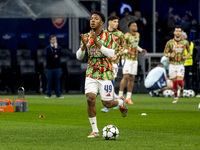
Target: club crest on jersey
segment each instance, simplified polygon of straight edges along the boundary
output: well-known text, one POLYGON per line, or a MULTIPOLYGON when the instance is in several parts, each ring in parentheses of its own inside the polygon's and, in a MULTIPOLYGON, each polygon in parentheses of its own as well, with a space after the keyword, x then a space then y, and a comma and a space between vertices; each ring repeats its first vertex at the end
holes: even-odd
POLYGON ((67 19, 65 18, 52 18, 52 22, 55 27, 59 29, 63 27, 65 24, 67 19))

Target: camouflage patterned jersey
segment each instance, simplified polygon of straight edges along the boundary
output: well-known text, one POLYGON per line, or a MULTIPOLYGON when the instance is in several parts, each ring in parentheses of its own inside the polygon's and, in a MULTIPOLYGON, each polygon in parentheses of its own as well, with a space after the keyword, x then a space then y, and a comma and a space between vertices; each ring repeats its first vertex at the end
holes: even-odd
POLYGON ((137 31, 135 35, 134 35, 130 33, 126 33, 124 36, 124 49, 131 50, 131 52, 134 52, 134 54, 125 54, 125 53, 123 54, 122 59, 126 59, 134 61, 137 61, 138 57, 138 52, 137 48, 138 50, 139 38, 140 35, 137 31))
MULTIPOLYGON (((88 55, 88 66, 86 72, 86 77, 89 77, 94 79, 105 80, 112 80, 114 79, 113 72, 113 67, 111 63, 111 59, 104 55, 97 47, 94 43, 93 38, 91 38, 90 33, 88 33, 86 34, 88 41, 87 45, 86 43, 88 55)), ((108 48, 111 48, 112 43, 112 39, 110 35, 107 31, 103 31, 103 29, 99 36, 97 36, 97 40, 104 46, 108 48)))
POLYGON ((187 40, 182 39, 179 41, 177 41, 173 39, 172 39, 168 41, 165 47, 164 54, 167 57, 169 57, 169 63, 172 64, 176 65, 183 64, 184 64, 185 60, 181 58, 186 55, 184 55, 184 51, 186 48, 188 52, 187 56, 189 57, 190 56, 190 52, 189 43, 187 40), (170 58, 170 53, 173 53, 171 52, 175 52, 175 56, 174 58, 170 58))
POLYGON ((112 60, 112 64, 113 63, 119 63, 120 56, 122 55, 124 48, 123 50, 124 44, 124 35, 121 31, 116 29, 116 30, 112 32, 110 31, 107 30, 109 29, 103 29, 106 31, 110 33, 112 37, 112 42, 113 40, 111 48, 115 50, 115 55, 117 56, 117 60, 114 62, 112 60))

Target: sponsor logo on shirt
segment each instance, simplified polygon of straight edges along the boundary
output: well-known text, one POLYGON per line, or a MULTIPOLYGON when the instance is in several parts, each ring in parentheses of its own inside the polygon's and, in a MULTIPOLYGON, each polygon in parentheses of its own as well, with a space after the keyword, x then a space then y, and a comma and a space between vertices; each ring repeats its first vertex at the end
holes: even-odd
POLYGON ((173 50, 176 52, 181 53, 184 49, 184 45, 182 44, 178 44, 180 45, 173 45, 173 50))
POLYGON ((101 53, 100 49, 96 48, 91 48, 89 51, 90 55, 100 55, 101 53))
POLYGON ((111 96, 111 94, 109 93, 105 96, 111 96))

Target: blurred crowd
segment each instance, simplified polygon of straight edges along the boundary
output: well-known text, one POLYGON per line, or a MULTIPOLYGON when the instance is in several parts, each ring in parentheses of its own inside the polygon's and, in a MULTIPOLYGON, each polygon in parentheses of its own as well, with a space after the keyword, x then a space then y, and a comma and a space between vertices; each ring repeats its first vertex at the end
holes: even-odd
MULTIPOLYGON (((188 41, 192 41, 196 39, 199 39, 199 32, 200 28, 197 21, 193 16, 191 11, 187 11, 186 10, 184 14, 181 14, 175 13, 173 8, 171 7, 170 6, 168 11, 164 17, 159 17, 159 13, 157 12, 155 13, 156 29, 156 51, 159 52, 163 52, 163 51, 165 44, 169 39, 173 37, 173 30, 176 24, 177 25, 181 25, 184 32, 186 32, 188 36, 188 41)), ((144 45, 145 47, 151 51, 152 47, 152 14, 147 15, 147 18, 143 17, 141 12, 137 10, 137 11, 132 12, 127 8, 125 8, 123 13, 119 22, 119 29, 124 33, 128 32, 129 31, 128 27, 128 23, 131 21, 135 21, 137 23, 138 27, 138 31, 140 34, 140 44, 144 45)), ((115 10, 108 15, 116 15, 116 14, 115 10)))

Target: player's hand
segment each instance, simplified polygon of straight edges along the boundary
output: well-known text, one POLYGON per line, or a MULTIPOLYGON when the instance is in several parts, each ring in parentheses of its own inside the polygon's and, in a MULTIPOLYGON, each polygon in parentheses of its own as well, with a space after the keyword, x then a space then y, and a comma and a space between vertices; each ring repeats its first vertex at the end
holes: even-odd
POLYGON ((189 58, 187 56, 183 56, 182 59, 185 60, 189 58))
POLYGON ((93 29, 90 31, 91 38, 93 38, 94 43, 97 47, 98 48, 100 49, 102 46, 103 45, 99 42, 98 42, 96 33, 95 33, 93 29))
POLYGON ((142 52, 144 55, 148 52, 144 49, 143 48, 142 52))
POLYGON ((93 29, 90 31, 91 38, 93 38, 95 45, 97 42, 97 36, 93 29))
POLYGON ((173 58, 175 57, 175 52, 171 52, 173 53, 170 53, 170 57, 173 58))
POLYGON ((81 37, 81 41, 85 46, 87 43, 87 38, 86 34, 82 34, 80 35, 81 37))
POLYGON ((117 56, 115 54, 114 57, 112 59, 113 62, 117 60, 117 56))

